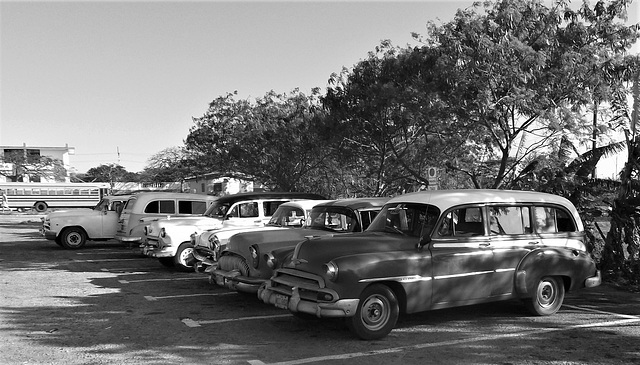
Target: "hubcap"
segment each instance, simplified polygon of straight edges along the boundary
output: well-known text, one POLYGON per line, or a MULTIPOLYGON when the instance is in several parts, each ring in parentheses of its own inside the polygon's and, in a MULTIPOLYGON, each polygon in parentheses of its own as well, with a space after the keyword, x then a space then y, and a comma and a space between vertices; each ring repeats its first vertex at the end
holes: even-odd
POLYGON ((545 281, 540 285, 539 290, 538 297, 540 305, 545 306, 550 306, 555 301, 556 291, 555 287, 553 283, 548 281, 545 281))
POLYGON ((67 243, 74 246, 79 244, 81 240, 79 234, 75 233, 68 235, 67 239, 67 243))
POLYGON ((374 331, 383 327, 387 323, 390 316, 389 309, 390 306, 388 300, 381 296, 375 295, 367 298, 362 308, 361 315, 364 325, 370 330, 374 331))
POLYGON ((181 252, 180 257, 179 259, 181 264, 185 266, 190 266, 192 265, 193 255, 193 248, 186 248, 181 252))

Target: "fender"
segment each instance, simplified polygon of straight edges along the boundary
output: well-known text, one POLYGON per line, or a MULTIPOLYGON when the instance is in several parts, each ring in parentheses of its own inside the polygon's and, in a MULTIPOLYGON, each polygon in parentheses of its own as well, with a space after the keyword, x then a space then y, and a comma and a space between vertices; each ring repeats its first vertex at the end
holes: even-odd
POLYGON ((574 249, 555 247, 543 247, 532 251, 522 258, 516 269, 515 284, 516 293, 522 298, 530 297, 533 293, 535 287, 540 279, 545 276, 559 276, 563 277, 566 291, 568 291, 584 286, 584 281, 589 277, 593 276, 596 271, 595 264, 586 252, 574 249))
POLYGON ((390 251, 377 253, 360 254, 345 256, 332 260, 339 268, 338 277, 335 285, 327 284, 327 286, 337 291, 341 299, 353 298, 358 299, 362 291, 368 286, 374 283, 384 283, 397 293, 403 312, 412 313, 427 310, 431 306, 432 284, 431 258, 427 251, 417 252, 410 254, 405 251, 390 251))

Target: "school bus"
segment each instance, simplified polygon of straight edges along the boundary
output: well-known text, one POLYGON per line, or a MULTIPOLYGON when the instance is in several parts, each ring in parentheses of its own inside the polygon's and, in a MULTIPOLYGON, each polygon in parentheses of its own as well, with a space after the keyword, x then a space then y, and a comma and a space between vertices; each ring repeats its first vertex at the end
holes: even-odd
POLYGON ((108 195, 110 188, 110 183, 35 183, 13 182, 0 182, 0 190, 3 190, 6 196, 8 205, 11 209, 23 210, 24 209, 33 209, 38 212, 43 212, 51 208, 91 208, 98 204, 104 195, 108 195))

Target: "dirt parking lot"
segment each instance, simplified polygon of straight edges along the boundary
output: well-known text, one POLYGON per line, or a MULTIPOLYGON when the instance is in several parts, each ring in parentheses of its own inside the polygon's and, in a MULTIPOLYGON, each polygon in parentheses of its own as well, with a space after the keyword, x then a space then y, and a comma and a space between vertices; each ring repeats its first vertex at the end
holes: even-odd
POLYGON ((403 364, 637 364, 640 356, 640 294, 617 289, 609 285, 569 294, 560 312, 551 317, 532 317, 519 302, 513 301, 429 312, 403 317, 389 337, 376 341, 359 341, 338 320, 306 321, 293 317, 287 312, 263 304, 254 297, 231 292, 212 286, 204 274, 179 272, 162 266, 155 260, 141 256, 136 248, 130 248, 115 241, 88 243, 85 249, 74 251, 65 250, 39 236, 40 215, 0 214, 0 364, 165 364, 178 363, 203 364, 403 364))

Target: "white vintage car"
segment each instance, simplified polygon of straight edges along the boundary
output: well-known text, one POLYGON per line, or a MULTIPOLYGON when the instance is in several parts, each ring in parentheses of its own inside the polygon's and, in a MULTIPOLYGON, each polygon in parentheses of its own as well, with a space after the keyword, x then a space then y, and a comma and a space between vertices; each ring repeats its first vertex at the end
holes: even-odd
POLYGON ((213 204, 200 216, 160 219, 150 222, 144 227, 144 238, 140 247, 143 255, 158 258, 161 264, 168 266, 174 266, 183 271, 191 271, 195 261, 193 255, 193 246, 191 242, 191 236, 208 230, 225 228, 244 227, 264 228, 265 224, 269 221, 280 205, 288 201, 312 199, 316 200, 324 198, 315 194, 276 192, 251 192, 230 195, 217 198, 213 204))
POLYGON ((130 195, 113 195, 111 196, 105 196, 93 209, 73 209, 51 212, 44 217, 41 233, 47 240, 53 240, 59 245, 68 249, 78 249, 84 246, 88 240, 97 241, 102 241, 115 238, 118 227, 118 222, 119 216, 126 201, 129 199, 130 195))

